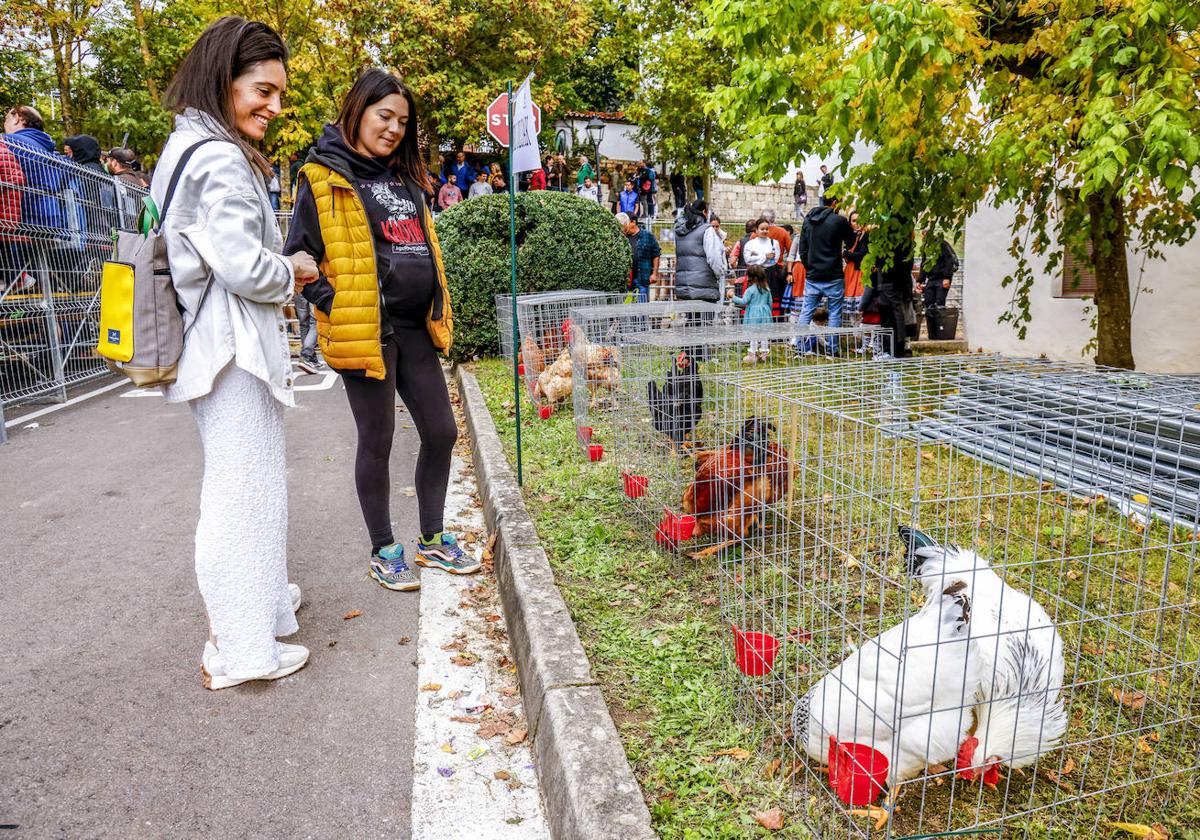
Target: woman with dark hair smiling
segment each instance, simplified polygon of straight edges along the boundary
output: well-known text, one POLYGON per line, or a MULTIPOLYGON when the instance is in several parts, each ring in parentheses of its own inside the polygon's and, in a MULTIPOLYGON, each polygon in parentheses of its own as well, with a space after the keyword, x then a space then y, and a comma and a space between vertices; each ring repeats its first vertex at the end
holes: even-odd
POLYGON ((201 661, 205 687, 217 690, 251 680, 276 679, 300 669, 308 660, 308 649, 276 641, 296 631, 300 591, 286 581, 287 494, 282 405, 293 406, 290 357, 282 306, 295 285, 316 279, 318 269, 309 253, 280 256, 282 238, 267 193, 268 162, 256 147, 279 112, 286 83, 287 47, 270 26, 227 16, 210 25, 187 54, 165 95, 165 105, 178 115, 150 185, 186 330, 175 382, 164 389, 168 402, 189 402, 203 445, 204 472, 195 545, 196 576, 210 621, 210 636, 201 661))
POLYGON ((449 294, 434 225, 425 204, 427 174, 418 149, 418 116, 414 97, 400 79, 382 69, 365 70, 344 99, 336 123, 327 126, 302 170, 285 253, 310 251, 319 263, 322 277, 302 290, 317 314, 319 343, 327 364, 341 374, 358 433, 355 473, 356 488, 371 544, 368 573, 378 584, 393 590, 416 590, 420 583, 405 561, 403 545, 395 541, 391 522, 389 462, 395 426, 395 396, 399 394, 415 424, 421 440, 414 476, 421 524, 414 559, 417 564, 457 574, 476 572, 480 564, 468 558, 442 526, 451 455, 457 432, 438 352, 449 352, 452 330, 449 294))

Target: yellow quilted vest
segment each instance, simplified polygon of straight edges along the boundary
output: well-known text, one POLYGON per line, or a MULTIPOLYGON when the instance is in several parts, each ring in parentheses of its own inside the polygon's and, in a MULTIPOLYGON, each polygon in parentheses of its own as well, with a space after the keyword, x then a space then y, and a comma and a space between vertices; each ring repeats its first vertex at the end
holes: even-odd
MULTIPOLYGON (((366 211, 352 185, 340 174, 319 163, 307 163, 300 169, 310 186, 316 204, 325 252, 320 268, 335 291, 329 316, 312 307, 317 321, 318 343, 326 363, 335 370, 362 370, 368 378, 384 380, 385 371, 380 344, 381 292, 378 279, 373 240, 366 211)), ((431 214, 424 208, 425 227, 441 290, 441 314, 435 318, 438 301, 435 297, 426 318, 426 325, 434 346, 443 353, 448 353, 452 342, 452 318, 449 292, 440 248, 431 214)))

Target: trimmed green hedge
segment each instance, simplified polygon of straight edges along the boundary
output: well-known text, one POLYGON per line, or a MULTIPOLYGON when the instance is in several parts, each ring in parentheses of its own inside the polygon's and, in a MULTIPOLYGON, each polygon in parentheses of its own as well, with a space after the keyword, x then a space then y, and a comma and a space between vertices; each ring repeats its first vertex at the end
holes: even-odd
MULTIPOLYGON (((630 259, 629 245, 612 215, 603 206, 568 193, 537 191, 517 194, 516 221, 518 252, 518 289, 520 293, 577 289, 620 292, 626 288, 630 259)), ((460 203, 438 217, 436 225, 449 282, 455 322, 452 358, 458 361, 497 354, 499 346, 495 313, 495 295, 510 290, 508 196, 502 194, 477 197, 460 203)))

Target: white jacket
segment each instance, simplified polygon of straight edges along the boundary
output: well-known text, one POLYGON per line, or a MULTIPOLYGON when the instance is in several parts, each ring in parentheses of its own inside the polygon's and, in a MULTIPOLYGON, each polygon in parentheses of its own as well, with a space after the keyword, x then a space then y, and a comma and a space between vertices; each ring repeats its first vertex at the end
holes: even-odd
MULTIPOLYGON (((237 366, 267 383, 276 399, 288 406, 294 405, 289 345, 282 306, 292 291, 295 276, 290 261, 279 255, 283 242, 261 172, 252 167, 236 144, 220 140, 200 146, 187 164, 162 225, 173 281, 184 310, 184 329, 190 328, 179 364, 177 381, 163 390, 169 402, 188 401, 208 394, 218 373, 232 360, 237 366), (214 283, 201 311, 196 314, 209 272, 214 283)), ((151 187, 151 196, 160 207, 177 163, 185 149, 206 137, 226 137, 192 108, 178 116, 156 167, 151 187)))

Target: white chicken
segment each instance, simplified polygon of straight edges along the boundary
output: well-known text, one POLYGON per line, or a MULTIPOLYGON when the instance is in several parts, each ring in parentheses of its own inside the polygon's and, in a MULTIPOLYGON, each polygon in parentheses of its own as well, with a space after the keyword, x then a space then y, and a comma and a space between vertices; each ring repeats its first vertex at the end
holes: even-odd
POLYGON ((973 720, 971 711, 980 676, 971 657, 970 628, 974 615, 969 581, 954 580, 906 620, 870 640, 819 681, 796 704, 792 717, 793 735, 812 760, 824 763, 832 736, 838 741, 870 746, 888 758, 888 797, 884 809, 869 805, 867 812, 881 828, 889 819, 900 791, 900 783, 925 771, 927 767, 952 761, 973 720))
POLYGON ((908 549, 908 572, 930 595, 951 581, 965 580, 972 586, 972 609, 971 636, 980 678, 975 707, 975 726, 962 745, 956 762, 961 776, 995 787, 1000 780, 999 765, 1020 768, 1033 764, 1039 756, 1060 746, 1068 723, 1061 695, 1064 679, 1063 641, 1048 614, 1035 600, 1005 583, 980 554, 951 545, 942 547, 921 531, 900 526, 900 535, 908 549))

